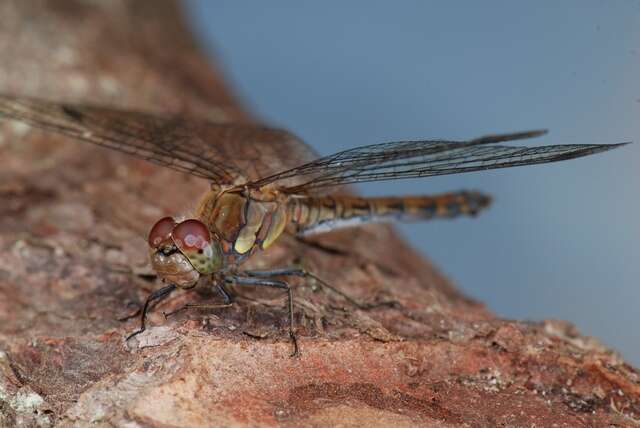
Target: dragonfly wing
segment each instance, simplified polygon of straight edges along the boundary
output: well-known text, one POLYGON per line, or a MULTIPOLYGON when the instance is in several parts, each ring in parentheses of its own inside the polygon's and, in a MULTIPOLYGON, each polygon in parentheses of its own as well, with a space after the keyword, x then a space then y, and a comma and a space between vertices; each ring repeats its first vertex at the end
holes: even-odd
POLYGON ((296 137, 286 131, 245 123, 216 122, 165 116, 100 107, 49 102, 29 98, 0 95, 0 117, 18 120, 35 127, 116 150, 183 172, 208 179, 217 184, 236 184, 251 181, 306 162, 313 158, 313 151, 296 137))
POLYGON ((302 184, 287 188, 288 192, 316 192, 323 188, 354 183, 461 173, 484 170, 552 162, 590 155, 617 147, 622 144, 563 145, 528 147, 505 146, 494 143, 522 139, 542 135, 545 131, 529 131, 521 133, 487 136, 472 140, 461 141, 436 140, 393 142, 361 147, 334 154, 267 178, 261 181, 276 181, 294 175, 307 177, 302 184))
POLYGON ((421 156, 432 155, 448 151, 455 148, 488 144, 531 138, 546 134, 547 130, 534 130, 515 133, 490 135, 466 141, 436 140, 426 140, 391 142, 358 147, 339 152, 264 178, 254 183, 258 186, 276 182, 280 184, 284 180, 288 180, 295 177, 306 186, 310 188, 310 182, 323 178, 334 177, 343 172, 353 171, 365 166, 375 168, 391 160, 400 161, 421 156))

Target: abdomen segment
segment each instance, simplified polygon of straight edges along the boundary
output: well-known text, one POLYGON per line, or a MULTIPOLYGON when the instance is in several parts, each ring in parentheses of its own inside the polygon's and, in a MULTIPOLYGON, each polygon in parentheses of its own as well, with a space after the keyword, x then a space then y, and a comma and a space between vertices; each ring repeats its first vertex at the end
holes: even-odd
POLYGON ((473 191, 464 191, 428 196, 380 197, 369 198, 345 196, 308 197, 302 196, 293 197, 289 202, 289 217, 292 224, 296 227, 299 234, 304 235, 327 232, 334 229, 375 222, 416 221, 438 218, 452 218, 462 215, 468 215, 473 216, 490 204, 491 199, 488 195, 473 191))

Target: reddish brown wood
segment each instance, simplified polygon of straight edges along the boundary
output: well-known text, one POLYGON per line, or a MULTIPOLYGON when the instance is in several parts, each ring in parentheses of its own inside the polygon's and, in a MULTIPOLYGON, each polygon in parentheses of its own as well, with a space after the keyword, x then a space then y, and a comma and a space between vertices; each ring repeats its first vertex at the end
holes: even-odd
MULTIPOLYGON (((186 302, 218 297, 205 291, 177 294, 152 313, 149 331, 127 346, 122 338, 136 327, 136 321, 117 321, 160 284, 148 279, 145 233, 163 215, 189 211, 208 183, 113 153, 26 129, 23 125, 0 124, 0 426, 103 425, 156 426, 358 425, 371 426, 632 426, 640 421, 640 378, 637 371, 594 339, 581 337, 569 324, 556 321, 526 323, 498 319, 483 307, 460 294, 442 275, 399 240, 389 227, 373 226, 328 235, 320 241, 341 251, 332 253, 286 239, 254 262, 255 267, 283 266, 297 260, 336 286, 363 300, 396 298, 402 309, 355 310, 337 297, 299 283, 295 289, 302 357, 290 359, 284 302, 277 293, 242 292, 261 299, 259 304, 243 300, 233 308, 177 314, 166 321, 161 314, 186 302)), ((229 92, 219 74, 195 46, 175 4, 167 1, 16 1, 0 3, 0 91, 158 111, 176 111, 246 120, 250 118, 229 92)))

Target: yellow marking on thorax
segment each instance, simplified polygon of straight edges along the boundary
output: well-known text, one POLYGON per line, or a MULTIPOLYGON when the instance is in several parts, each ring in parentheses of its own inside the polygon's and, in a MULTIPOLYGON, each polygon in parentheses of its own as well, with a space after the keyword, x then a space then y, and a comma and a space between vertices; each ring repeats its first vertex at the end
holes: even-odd
POLYGON ((244 254, 251 250, 255 243, 258 231, 262 226, 270 207, 267 205, 275 205, 272 203, 266 203, 249 200, 248 203, 246 223, 240 230, 234 244, 234 250, 240 254, 244 254))
POLYGON ((285 203, 279 203, 276 210, 273 213, 271 217, 271 222, 263 239, 262 244, 262 248, 265 249, 269 247, 283 232, 285 228, 289 222, 289 217, 288 217, 285 203))

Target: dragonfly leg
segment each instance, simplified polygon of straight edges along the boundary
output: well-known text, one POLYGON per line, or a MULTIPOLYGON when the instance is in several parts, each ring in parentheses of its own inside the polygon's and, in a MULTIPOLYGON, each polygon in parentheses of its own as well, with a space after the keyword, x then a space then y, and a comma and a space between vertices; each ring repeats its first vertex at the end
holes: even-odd
POLYGON ((314 274, 302 268, 293 267, 289 268, 283 268, 261 271, 245 271, 242 273, 252 277, 264 278, 282 276, 293 276, 312 279, 319 283, 323 287, 337 294, 354 306, 360 309, 367 310, 374 309, 380 307, 395 307, 399 306, 399 302, 391 300, 374 303, 362 303, 345 293, 329 284, 314 274))
POLYGON ((296 336, 294 330, 293 296, 291 288, 287 282, 279 280, 267 279, 270 277, 279 275, 249 275, 249 272, 242 272, 242 274, 246 274, 249 276, 230 276, 225 278, 225 282, 240 285, 245 285, 266 286, 286 290, 288 294, 289 329, 289 335, 293 345, 294 349, 291 355, 293 357, 299 355, 299 349, 296 336))
POLYGON ((225 287, 223 283, 219 282, 216 286, 218 290, 222 296, 225 304, 227 305, 231 305, 233 301, 233 297, 225 287))
POLYGON ((151 293, 147 298, 142 309, 141 314, 141 324, 140 328, 129 335, 125 340, 127 341, 133 337, 145 331, 147 326, 145 325, 147 312, 148 312, 150 303, 156 300, 162 299, 168 295, 178 287, 174 284, 170 284, 151 293))
POLYGON ((212 304, 188 303, 171 312, 163 313, 166 319, 167 318, 175 314, 184 310, 191 309, 213 309, 229 307, 232 305, 233 301, 232 295, 225 289, 223 283, 217 282, 216 287, 222 296, 224 303, 222 304, 212 304))

